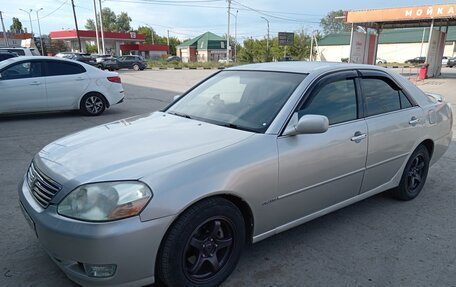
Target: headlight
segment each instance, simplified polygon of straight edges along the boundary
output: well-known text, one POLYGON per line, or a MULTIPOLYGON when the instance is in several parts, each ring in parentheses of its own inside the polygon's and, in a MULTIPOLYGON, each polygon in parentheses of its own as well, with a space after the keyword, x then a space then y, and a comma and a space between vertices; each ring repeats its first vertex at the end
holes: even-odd
POLYGON ((140 182, 134 181, 122 181, 118 182, 107 182, 88 184, 80 186, 67 195, 65 199, 58 205, 58 213, 64 216, 77 219, 89 221, 109 221, 128 217, 136 215, 145 207, 152 195, 152 193, 148 186, 140 182))

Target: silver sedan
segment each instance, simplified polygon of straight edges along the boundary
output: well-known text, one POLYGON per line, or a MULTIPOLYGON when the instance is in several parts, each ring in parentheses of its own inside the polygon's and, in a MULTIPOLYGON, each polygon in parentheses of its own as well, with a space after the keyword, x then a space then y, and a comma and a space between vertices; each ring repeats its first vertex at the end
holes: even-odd
POLYGON ((159 281, 169 286, 217 286, 227 278, 235 267, 245 243, 256 242, 386 190, 399 200, 412 200, 422 191, 429 169, 446 151, 452 138, 452 114, 450 106, 438 95, 425 94, 405 79, 385 69, 373 66, 341 64, 288 62, 249 65, 227 69, 212 76, 190 90, 161 111, 122 120, 83 131, 58 140, 43 148, 34 158, 19 188, 20 206, 44 249, 69 278, 82 285, 139 286, 159 281))

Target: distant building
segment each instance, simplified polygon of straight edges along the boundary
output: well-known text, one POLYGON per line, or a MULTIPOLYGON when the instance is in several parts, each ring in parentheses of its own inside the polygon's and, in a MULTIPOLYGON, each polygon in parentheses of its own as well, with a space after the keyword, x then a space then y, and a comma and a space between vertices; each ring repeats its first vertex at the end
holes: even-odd
MULTIPOLYGON (((226 49, 227 41, 223 38, 210 32, 207 32, 203 34, 190 40, 184 42, 176 47, 176 52, 177 56, 181 57, 183 62, 200 62, 217 61, 220 59, 226 59, 226 49)), ((229 57, 231 58, 231 49, 229 57)))
MULTIPOLYGON (((21 47, 25 46, 25 42, 31 42, 32 34, 28 33, 17 34, 8 32, 7 34, 8 42, 8 46, 11 47, 21 47)), ((7 47, 7 42, 3 35, 3 33, 0 33, 0 47, 7 47)))
MULTIPOLYGON (((145 40, 145 36, 134 32, 125 33, 115 32, 104 32, 105 45, 105 49, 104 53, 109 54, 117 55, 117 56, 121 55, 121 45, 128 44, 142 44, 145 40)), ((63 40, 66 45, 70 51, 78 51, 79 47, 76 30, 64 30, 60 31, 54 31, 50 33, 51 40, 63 40)), ((81 40, 82 52, 87 52, 87 45, 96 45, 96 32, 91 30, 79 30, 79 35, 81 40)), ((101 46, 101 32, 99 32, 100 44, 101 46)))
POLYGON ((120 45, 121 54, 129 54, 142 56, 146 58, 149 58, 156 59, 164 57, 168 54, 169 54, 169 49, 168 45, 158 44, 124 44, 120 45))
MULTIPOLYGON (((407 60, 420 56, 426 56, 429 36, 429 27, 425 28, 414 28, 386 30, 381 31, 378 42, 379 42, 377 54, 377 58, 386 60, 388 62, 396 62, 401 63, 407 60), (424 41, 422 45, 423 38, 424 41)), ((318 42, 317 55, 317 59, 323 61, 334 61, 339 62, 344 58, 348 58, 350 53, 350 33, 340 33, 338 34, 330 34, 324 37, 318 42)), ((456 27, 451 26, 448 30, 444 52, 444 56, 451 57, 455 56, 456 50, 456 27)))

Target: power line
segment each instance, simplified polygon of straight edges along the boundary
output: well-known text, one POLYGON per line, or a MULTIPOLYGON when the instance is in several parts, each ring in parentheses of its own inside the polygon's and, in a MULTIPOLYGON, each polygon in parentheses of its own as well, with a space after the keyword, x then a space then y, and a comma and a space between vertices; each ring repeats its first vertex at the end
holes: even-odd
POLYGON ((55 9, 49 13, 42 17, 40 18, 42 19, 52 15, 53 14, 59 10, 66 4, 67 4, 69 0, 64 0, 66 1, 62 2, 60 6, 59 6, 55 9))
POLYGON ((148 2, 165 3, 171 3, 169 4, 176 3, 194 3, 211 2, 224 2, 224 0, 185 0, 187 1, 171 0, 167 1, 163 0, 144 0, 142 1, 148 2))
POLYGON ((208 8, 212 8, 221 9, 221 8, 225 9, 227 7, 221 6, 202 5, 196 4, 184 4, 187 3, 193 3, 185 1, 185 3, 160 2, 156 2, 136 0, 107 0, 105 1, 114 2, 127 3, 142 4, 157 5, 166 6, 183 7, 187 7, 208 8))
POLYGON ((304 23, 318 23, 320 22, 315 22, 299 19, 295 19, 282 17, 273 15, 269 13, 266 13, 261 10, 250 7, 241 3, 237 1, 233 0, 233 2, 241 6, 243 6, 241 7, 237 7, 237 9, 243 9, 241 8, 244 7, 244 8, 249 10, 260 14, 268 17, 286 21, 290 21, 304 23))

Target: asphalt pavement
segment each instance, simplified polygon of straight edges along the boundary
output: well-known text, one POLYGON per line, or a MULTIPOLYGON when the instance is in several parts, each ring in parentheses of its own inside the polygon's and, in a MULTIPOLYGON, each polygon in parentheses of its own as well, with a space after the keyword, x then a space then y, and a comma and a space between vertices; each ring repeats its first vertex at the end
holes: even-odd
MULTIPOLYGON (((427 183, 419 197, 409 202, 396 201, 385 194, 378 195, 317 219, 246 248, 239 265, 223 286, 443 286, 456 287, 456 144, 454 139, 449 150, 440 161, 430 169, 427 183)), ((216 71, 212 70, 150 70, 139 72, 120 72, 126 93, 126 102, 112 107, 99 117, 84 117, 75 112, 61 112, 20 115, 0 116, 0 191, 2 196, 0 202, 0 225, 2 229, 0 240, 0 286, 44 286, 49 287, 74 286, 47 256, 23 217, 18 205, 17 186, 35 153, 51 141, 74 132, 119 119, 160 109, 170 102, 175 96, 216 71)), ((456 70, 444 69, 443 77, 417 83, 423 90, 442 94, 456 106, 456 70)))

